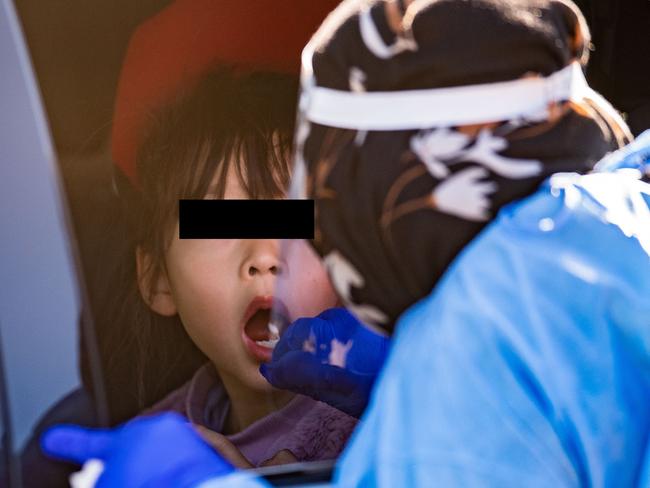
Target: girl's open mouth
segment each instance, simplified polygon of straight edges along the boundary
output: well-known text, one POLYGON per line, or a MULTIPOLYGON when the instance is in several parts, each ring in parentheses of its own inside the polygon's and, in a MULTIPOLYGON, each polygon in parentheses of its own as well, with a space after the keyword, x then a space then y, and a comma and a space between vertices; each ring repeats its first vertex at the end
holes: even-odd
POLYGON ((279 334, 277 331, 273 331, 269 326, 271 311, 270 309, 258 309, 245 324, 244 331, 247 336, 257 344, 266 347, 273 349, 279 340, 279 334))
POLYGON ((279 331, 269 327, 273 303, 273 299, 271 296, 254 298, 249 305, 244 316, 244 324, 242 332, 242 336, 245 344, 250 355, 258 361, 263 362, 268 362, 271 360, 273 349, 279 340, 279 331))

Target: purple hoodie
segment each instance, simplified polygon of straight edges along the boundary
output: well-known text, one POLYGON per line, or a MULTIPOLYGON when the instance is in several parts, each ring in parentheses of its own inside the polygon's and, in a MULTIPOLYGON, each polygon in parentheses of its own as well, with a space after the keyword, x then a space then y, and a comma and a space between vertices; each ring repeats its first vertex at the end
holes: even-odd
MULTIPOLYGON (((288 450, 300 461, 312 461, 334 459, 339 455, 356 424, 356 419, 328 405, 302 395, 297 395, 286 406, 253 423, 245 429, 235 434, 226 436, 254 466, 259 466, 282 450, 288 450)), ((143 413, 145 415, 171 411, 184 415, 191 422, 221 433, 230 408, 229 398, 212 364, 208 363, 199 369, 191 380, 143 413)))

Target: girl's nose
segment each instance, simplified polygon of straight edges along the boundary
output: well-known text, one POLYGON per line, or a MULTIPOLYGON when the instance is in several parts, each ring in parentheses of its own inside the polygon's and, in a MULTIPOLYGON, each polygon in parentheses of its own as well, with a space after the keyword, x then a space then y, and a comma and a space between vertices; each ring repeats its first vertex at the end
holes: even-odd
POLYGON ((260 240, 251 244, 248 257, 245 260, 241 268, 242 278, 247 279, 271 275, 276 276, 280 271, 279 246, 277 241, 260 240))

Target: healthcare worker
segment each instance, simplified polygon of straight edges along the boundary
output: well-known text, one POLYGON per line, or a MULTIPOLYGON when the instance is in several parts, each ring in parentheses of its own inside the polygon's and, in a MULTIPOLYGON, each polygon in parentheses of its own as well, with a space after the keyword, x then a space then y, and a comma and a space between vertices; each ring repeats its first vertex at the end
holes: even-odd
MULTIPOLYGON (((374 485, 393 486, 642 486, 650 431, 649 351, 650 273, 650 192, 638 168, 610 174, 552 176, 535 195, 498 211, 504 204, 531 194, 540 183, 558 171, 585 172, 626 135, 622 122, 584 83, 577 63, 589 38, 580 16, 571 4, 557 1, 483 2, 422 1, 410 4, 404 16, 391 14, 398 2, 346 2, 330 17, 305 51, 303 66, 306 72, 293 195, 315 198, 317 214, 315 249, 322 257, 346 307, 368 326, 394 332, 390 354, 372 393, 370 404, 335 474, 335 483, 344 486, 374 485), (466 45, 471 32, 475 50, 466 45)), ((98 432, 63 426, 47 434, 42 445, 52 455, 83 463, 95 457, 105 464, 97 486, 253 486, 258 481, 223 462, 178 418, 168 416, 139 420, 113 431, 98 432)), ((311 351, 294 341, 289 327, 265 373, 273 381, 285 358, 311 351)), ((348 350, 329 365, 345 371, 363 352, 352 336, 341 340, 348 350)), ((329 319, 335 332, 341 321, 329 319)), ((323 382, 322 392, 337 386, 323 382)))

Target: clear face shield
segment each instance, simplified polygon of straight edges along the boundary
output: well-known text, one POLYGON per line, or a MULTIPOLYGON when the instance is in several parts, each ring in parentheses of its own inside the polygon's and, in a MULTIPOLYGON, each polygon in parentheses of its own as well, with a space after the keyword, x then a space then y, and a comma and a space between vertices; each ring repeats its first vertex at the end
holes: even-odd
MULTIPOLYGON (((300 99, 295 142, 294 169, 288 199, 304 199, 308 197, 306 193, 307 169, 303 153, 312 123, 334 128, 355 130, 363 133, 367 131, 417 130, 435 127, 452 127, 498 120, 516 120, 523 118, 530 121, 545 120, 548 116, 549 105, 566 100, 580 100, 587 94, 592 97, 599 97, 587 85, 578 62, 573 62, 548 77, 523 78, 504 82, 447 88, 393 92, 359 93, 317 87, 311 69, 311 51, 309 45, 303 52, 302 90, 300 99)), ((270 326, 276 337, 280 336, 288 324, 301 317, 313 316, 337 303, 334 290, 346 297, 346 287, 355 283, 355 276, 341 266, 331 266, 333 277, 330 284, 325 268, 308 242, 290 240, 282 243, 282 261, 288 269, 278 279, 276 299, 270 326)), ((346 304, 363 324, 382 323, 377 311, 346 304)))
MULTIPOLYGON (((301 318, 314 317, 327 309, 341 305, 324 264, 309 242, 303 239, 283 239, 281 243, 281 271, 277 278, 273 306, 269 323, 269 332, 276 343, 290 324, 301 318)), ((306 200, 306 167, 303 157, 304 143, 309 134, 309 123, 305 113, 307 102, 308 90, 303 82, 297 117, 294 156, 294 167, 287 198, 291 200, 306 200)), ((303 72, 303 81, 308 78, 303 72)))
POLYGON ((307 241, 302 239, 284 239, 281 244, 281 271, 276 280, 273 304, 269 325, 269 330, 273 339, 278 339, 290 324, 300 318, 313 317, 330 308, 338 306, 340 302, 332 285, 326 270, 318 255, 307 241))

